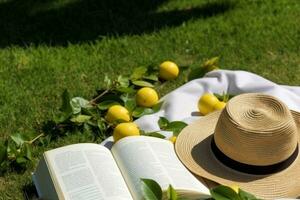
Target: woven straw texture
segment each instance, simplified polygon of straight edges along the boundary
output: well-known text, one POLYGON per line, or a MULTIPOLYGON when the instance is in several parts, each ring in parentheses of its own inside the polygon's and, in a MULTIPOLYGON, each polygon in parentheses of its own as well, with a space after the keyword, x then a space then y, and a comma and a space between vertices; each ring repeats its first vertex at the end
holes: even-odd
POLYGON ((204 117, 186 127, 179 135, 175 145, 176 153, 185 166, 196 175, 200 176, 224 185, 238 185, 243 189, 254 194, 259 198, 270 199, 286 197, 290 197, 294 198, 300 196, 300 166, 299 151, 297 157, 289 167, 277 173, 262 175, 256 175, 243 173, 232 169, 224 165, 216 158, 211 149, 211 139, 214 137, 217 147, 226 155, 233 160, 250 165, 263 166, 275 164, 285 160, 295 151, 297 145, 299 145, 300 121, 300 114, 290 110, 281 102, 277 98, 262 94, 252 93, 237 96, 230 100, 222 112, 215 112, 204 117))

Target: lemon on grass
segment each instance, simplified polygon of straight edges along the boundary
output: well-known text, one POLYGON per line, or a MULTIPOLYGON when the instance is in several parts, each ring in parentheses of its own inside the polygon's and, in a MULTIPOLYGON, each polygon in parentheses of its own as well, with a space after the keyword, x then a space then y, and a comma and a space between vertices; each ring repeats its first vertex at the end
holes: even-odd
POLYGON ((140 132, 138 127, 135 123, 131 122, 124 122, 119 124, 114 128, 113 135, 114 142, 116 142, 122 138, 129 136, 135 136, 140 135, 140 132))
POLYGON ((144 88, 139 89, 136 95, 136 101, 137 105, 144 107, 151 107, 158 103, 159 98, 157 93, 154 89, 147 87, 142 87, 144 88))
POLYGON ((164 80, 170 80, 174 79, 178 76, 179 72, 179 68, 178 68, 177 64, 173 63, 175 62, 168 61, 164 61, 166 62, 161 63, 159 67, 159 77, 164 80))
POLYGON ((128 122, 132 119, 131 118, 129 112, 126 108, 120 105, 114 105, 109 108, 105 117, 106 120, 111 123, 117 120, 120 120, 128 122))
POLYGON ((207 115, 209 113, 213 112, 215 110, 214 106, 219 102, 220 102, 217 97, 210 93, 204 93, 206 94, 202 95, 198 102, 198 106, 199 112, 203 115, 207 115))

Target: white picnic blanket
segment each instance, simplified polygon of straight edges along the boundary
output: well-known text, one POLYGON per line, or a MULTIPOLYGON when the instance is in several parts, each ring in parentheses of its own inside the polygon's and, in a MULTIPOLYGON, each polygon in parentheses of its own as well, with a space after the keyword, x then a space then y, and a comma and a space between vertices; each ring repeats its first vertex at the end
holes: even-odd
POLYGON ((204 92, 209 92, 221 94, 224 92, 235 95, 237 94, 258 92, 268 94, 277 97, 285 103, 291 110, 300 111, 300 86, 291 86, 279 85, 268 80, 262 77, 252 73, 243 71, 217 70, 208 73, 202 78, 196 79, 189 82, 169 93, 162 98, 164 102, 160 111, 154 114, 143 116, 135 121, 141 129, 147 132, 160 130, 157 122, 160 116, 166 117, 170 121, 180 120, 189 123, 200 117, 197 105, 199 99, 204 92))
MULTIPOLYGON (((160 111, 154 114, 144 116, 136 120, 135 123, 143 130, 147 132, 155 131, 159 131, 158 121, 160 116, 166 117, 170 121, 178 120, 190 123, 202 116, 199 115, 197 104, 199 99, 204 92, 209 92, 221 94, 224 92, 235 95, 237 94, 259 92, 268 94, 277 97, 285 103, 291 110, 300 111, 300 86, 293 86, 279 85, 268 80, 262 77, 252 73, 244 71, 216 70, 206 74, 203 78, 196 79, 191 81, 172 91, 163 97, 161 100, 164 101, 160 111)), ((107 143, 112 141, 112 137, 110 137, 101 144, 109 147, 112 145, 104 145, 107 143)), ((171 136, 171 133, 167 132, 160 132, 167 136, 171 136)))

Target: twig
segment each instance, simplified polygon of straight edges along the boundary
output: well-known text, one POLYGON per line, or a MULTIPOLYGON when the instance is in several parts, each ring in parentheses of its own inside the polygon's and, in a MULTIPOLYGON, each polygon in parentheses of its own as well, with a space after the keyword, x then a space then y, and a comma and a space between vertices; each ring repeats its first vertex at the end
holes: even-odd
POLYGON ((41 137, 45 136, 44 133, 41 133, 41 134, 29 141, 25 141, 27 142, 25 143, 32 144, 38 139, 41 137))
POLYGON ((90 103, 94 105, 97 104, 95 102, 101 98, 103 96, 108 93, 111 89, 110 87, 109 89, 107 89, 100 94, 96 97, 94 99, 90 100, 90 103))

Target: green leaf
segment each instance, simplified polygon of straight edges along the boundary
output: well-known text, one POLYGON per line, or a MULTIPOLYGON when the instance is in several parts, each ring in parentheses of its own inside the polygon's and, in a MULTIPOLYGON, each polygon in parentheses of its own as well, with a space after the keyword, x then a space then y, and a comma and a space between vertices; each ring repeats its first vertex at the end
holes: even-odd
POLYGON ((86 135, 92 135, 93 133, 93 132, 92 128, 89 124, 85 123, 83 125, 83 133, 86 135))
POLYGON ((144 87, 153 87, 155 86, 151 83, 146 81, 139 80, 135 80, 137 81, 132 81, 132 85, 133 84, 137 86, 144 87))
POLYGON ((219 57, 214 57, 212 58, 211 58, 208 60, 204 62, 203 67, 205 68, 211 66, 218 65, 219 57))
POLYGON ((135 108, 132 112, 132 116, 136 118, 142 117, 142 116, 155 113, 159 111, 161 107, 163 102, 161 102, 155 105, 151 108, 141 107, 135 107, 135 108))
POLYGON ((129 94, 122 94, 120 97, 120 99, 124 102, 122 103, 126 104, 126 102, 132 99, 129 94))
POLYGON ((132 112, 136 107, 136 103, 135 99, 128 99, 125 103, 125 108, 130 112, 132 112))
POLYGON ((114 105, 120 105, 120 103, 116 101, 112 100, 108 100, 100 102, 97 106, 100 110, 106 110, 110 107, 114 105))
POLYGON ((29 144, 25 144, 24 147, 24 151, 25 155, 28 160, 32 160, 32 157, 31 148, 29 144))
POLYGON ((15 156, 18 152, 17 153, 16 143, 12 143, 8 142, 7 147, 7 156, 10 157, 15 157, 15 156))
POLYGON ((187 81, 190 81, 198 78, 202 78, 207 72, 204 68, 191 68, 189 71, 189 72, 187 76, 187 81))
POLYGON ((170 122, 164 129, 161 130, 172 131, 174 136, 178 136, 178 135, 181 131, 181 130, 187 126, 188 125, 184 122, 180 121, 172 121, 174 122, 170 122))
POLYGON ((134 94, 136 91, 133 87, 117 87, 116 90, 122 93, 134 94))
POLYGON ((143 135, 147 136, 160 138, 163 139, 165 138, 165 136, 157 132, 150 132, 148 133, 144 133, 143 135))
POLYGON ((97 123, 97 125, 100 131, 102 132, 106 130, 106 125, 104 121, 100 120, 98 120, 97 123))
POLYGON ((86 122, 91 119, 91 116, 87 115, 78 115, 74 117, 69 120, 75 123, 82 123, 86 122))
POLYGON ((0 164, 6 160, 7 156, 7 141, 3 142, 1 142, 0 145, 0 164))
POLYGON ((150 108, 141 107, 137 107, 133 110, 132 115, 133 117, 137 118, 141 117, 145 115, 154 113, 154 111, 150 108))
POLYGON ((177 200, 178 198, 178 196, 175 190, 172 186, 173 185, 169 185, 168 189, 167 190, 167 194, 168 200, 177 200))
POLYGON ((90 108, 82 108, 81 110, 81 114, 85 115, 89 115, 94 117, 96 118, 100 117, 100 113, 98 109, 96 108, 98 107, 94 107, 94 106, 90 108))
POLYGON ((141 179, 141 187, 143 196, 145 200, 161 200, 162 198, 162 190, 160 186, 156 181, 149 179, 141 179))
POLYGON ((210 190, 211 196, 216 200, 243 200, 240 197, 234 190, 227 186, 220 185, 210 190))
POLYGON ((222 95, 215 93, 212 94, 217 97, 219 101, 223 101, 223 93, 222 95))
POLYGON ((91 120, 86 121, 87 124, 93 127, 98 127, 98 126, 97 122, 91 119, 91 120))
POLYGON ((156 104, 152 107, 153 111, 153 113, 155 113, 159 111, 160 110, 163 103, 163 101, 160 102, 156 104))
POLYGON ((105 135, 107 131, 108 128, 106 124, 103 119, 99 119, 98 121, 97 119, 97 126, 99 130, 100 136, 103 137, 104 140, 106 138, 105 135))
POLYGON ((133 110, 132 115, 132 116, 137 118, 142 116, 145 108, 143 107, 137 107, 133 110))
POLYGON ((124 87, 128 87, 129 85, 129 79, 126 77, 120 75, 119 77, 118 75, 117 81, 119 85, 119 86, 124 87))
POLYGON ((112 80, 110 78, 109 79, 107 75, 105 75, 104 80, 104 82, 106 86, 106 88, 110 88, 112 85, 112 80))
POLYGON ((222 95, 216 93, 212 93, 219 99, 217 100, 222 101, 226 103, 227 102, 236 95, 232 95, 225 92, 223 92, 222 95))
POLYGON ((134 69, 131 76, 130 77, 131 80, 137 80, 142 78, 146 73, 148 69, 146 68, 148 67, 141 66, 143 67, 138 67, 134 69))
POLYGON ((61 97, 62 99, 62 105, 60 109, 62 112, 68 114, 72 112, 72 108, 70 104, 70 95, 68 91, 69 90, 64 90, 64 91, 61 97))
POLYGON ((89 101, 88 101, 85 99, 81 97, 75 97, 71 99, 70 104, 72 108, 72 112, 73 114, 77 114, 81 112, 81 108, 91 108, 92 106, 89 101))
POLYGON ((142 77, 142 78, 147 80, 154 81, 158 81, 159 80, 157 74, 151 74, 147 75, 142 77))
POLYGON ((151 64, 149 65, 148 65, 147 69, 147 73, 152 74, 157 73, 159 70, 159 66, 156 64, 151 64))
POLYGON ((22 145, 26 140, 23 135, 22 135, 19 133, 15 133, 9 136, 11 137, 11 138, 15 143, 18 147, 22 145))
POLYGON ((66 90, 65 89, 61 96, 62 100, 62 105, 60 109, 61 112, 59 116, 56 116, 54 120, 56 121, 54 122, 61 123, 65 121, 65 120, 69 119, 69 118, 72 114, 72 108, 70 104, 70 96, 68 91, 66 90))
POLYGON ((168 125, 169 123, 168 119, 164 117, 160 117, 158 121, 158 126, 159 124, 160 129, 164 130, 168 125))
POLYGON ((239 197, 240 195, 241 199, 246 200, 257 200, 257 198, 253 195, 241 189, 239 189, 239 197))
POLYGON ((18 156, 16 159, 17 164, 21 164, 19 165, 25 164, 28 160, 24 157, 22 156, 18 156))
POLYGON ((57 124, 63 123, 64 122, 69 119, 72 114, 72 113, 71 111, 68 115, 64 113, 62 113, 58 114, 53 117, 53 121, 57 124))

